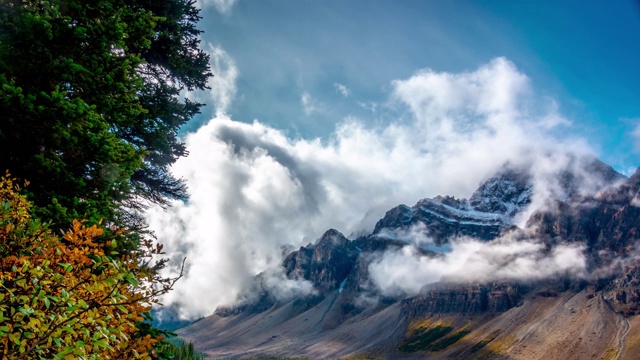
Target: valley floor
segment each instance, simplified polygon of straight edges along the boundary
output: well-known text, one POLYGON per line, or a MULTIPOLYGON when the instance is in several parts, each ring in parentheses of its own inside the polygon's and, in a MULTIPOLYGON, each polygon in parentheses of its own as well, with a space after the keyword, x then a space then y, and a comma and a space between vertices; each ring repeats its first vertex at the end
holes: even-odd
POLYGON ((197 349, 214 358, 246 358, 276 356, 327 359, 349 358, 356 359, 529 359, 551 360, 586 359, 637 359, 640 352, 640 316, 626 318, 618 314, 600 293, 585 290, 577 293, 567 292, 556 296, 542 295, 530 296, 519 306, 497 315, 466 316, 462 315, 436 315, 410 321, 403 315, 400 304, 380 305, 349 318, 342 316, 339 307, 332 306, 339 293, 327 297, 321 302, 307 310, 295 302, 284 304, 258 314, 241 314, 228 317, 210 316, 179 331, 180 336, 195 343, 197 349))

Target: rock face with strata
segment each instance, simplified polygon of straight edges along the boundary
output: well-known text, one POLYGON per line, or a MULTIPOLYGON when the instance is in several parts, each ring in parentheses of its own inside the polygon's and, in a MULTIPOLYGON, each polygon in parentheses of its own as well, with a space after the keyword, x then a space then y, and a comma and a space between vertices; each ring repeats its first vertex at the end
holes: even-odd
POLYGON ((410 318, 425 317, 436 314, 462 314, 501 313, 521 304, 524 296, 530 289, 525 285, 510 283, 495 283, 491 284, 436 284, 424 287, 419 295, 402 301, 403 310, 410 318))
POLYGON ((401 205, 389 211, 385 215, 375 226, 373 234, 381 236, 392 236, 399 231, 406 230, 418 226, 426 230, 426 235, 439 245, 446 243, 452 237, 467 236, 485 240, 491 240, 497 237, 503 232, 513 226, 511 218, 530 203, 531 185, 527 185, 526 181, 517 177, 513 172, 506 170, 495 177, 488 180, 475 192, 470 200, 456 198, 448 196, 438 196, 434 198, 421 200, 412 207, 401 205))
POLYGON ((409 230, 413 227, 420 226, 425 229, 425 235, 438 245, 444 244, 452 237, 467 236, 487 240, 491 240, 497 237, 504 231, 512 226, 510 218, 504 213, 483 212, 472 207, 467 200, 439 196, 432 199, 424 199, 420 201, 413 207, 402 205, 391 210, 377 223, 373 232, 374 235, 393 237, 397 231, 409 230))

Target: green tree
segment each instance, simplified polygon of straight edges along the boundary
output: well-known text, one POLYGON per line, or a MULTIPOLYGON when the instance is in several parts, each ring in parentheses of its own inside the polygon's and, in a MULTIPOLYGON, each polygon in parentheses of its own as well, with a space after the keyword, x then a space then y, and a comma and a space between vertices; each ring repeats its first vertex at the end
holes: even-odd
POLYGON ((199 360, 204 359, 204 356, 200 354, 194 349, 194 345, 190 341, 187 345, 184 341, 179 341, 175 343, 168 341, 163 341, 163 343, 159 346, 163 351, 164 356, 158 357, 163 360, 167 359, 174 360, 199 360))
POLYGON ((183 90, 205 89, 210 72, 208 55, 198 48, 200 31, 196 26, 199 16, 193 0, 1 0, 0 9, 0 169, 9 170, 15 177, 30 180, 27 196, 35 205, 35 213, 41 218, 51 220, 56 228, 68 228, 70 219, 87 219, 92 225, 104 218, 106 224, 138 231, 145 227, 137 213, 149 202, 164 205, 172 198, 184 199, 185 184, 168 173, 168 167, 179 157, 185 155, 185 147, 177 138, 177 129, 200 111, 201 105, 179 96, 183 90))
MULTIPOLYGON (((199 48, 199 12, 192 0, 0 0, 0 169, 31 182, 26 189, 21 190, 34 205, 30 211, 34 217, 42 219, 53 233, 71 230, 91 237, 92 245, 75 244, 73 239, 23 237, 25 249, 0 252, 0 262, 17 262, 3 270, 3 284, 11 284, 11 294, 7 291, 1 301, 10 301, 2 311, 12 312, 19 304, 29 317, 42 324, 52 316, 64 322, 75 314, 51 313, 51 301, 58 301, 63 295, 33 292, 34 287, 11 283, 16 276, 57 276, 55 281, 62 281, 60 270, 85 269, 66 280, 77 281, 76 285, 61 282, 57 288, 64 288, 67 295, 78 284, 89 284, 113 264, 143 263, 149 250, 143 231, 145 225, 138 213, 150 202, 166 206, 170 198, 185 199, 185 184, 168 173, 168 167, 187 151, 177 137, 178 128, 198 113, 203 104, 191 102, 182 96, 183 91, 204 89, 210 76, 209 56, 199 48), (104 266, 96 268, 58 265, 36 257, 45 248, 62 250, 59 246, 72 248, 92 256, 104 250, 104 255, 90 259, 104 266), (84 226, 77 229, 73 219, 85 219, 84 226), (12 251, 23 251, 23 257, 12 258, 12 251), (27 270, 39 267, 45 272, 32 274, 27 270), (52 296, 47 308, 42 296, 52 296), (124 236, 114 229, 125 228, 124 236), (126 262, 119 256, 128 256, 126 262)), ((23 319, 14 312, 11 316, 14 326, 0 329, 8 347, 21 354, 39 349, 43 343, 34 340, 33 335, 50 345, 48 334, 19 326, 23 319)), ((134 339, 155 339, 159 331, 141 323, 146 307, 126 310, 139 315, 128 318, 136 323, 114 325, 114 329, 128 335, 135 329, 134 339)), ((141 289, 128 281, 140 281, 143 272, 136 270, 136 276, 125 278, 126 289, 118 289, 117 294, 125 294, 134 306, 142 306, 141 289)), ((87 340, 68 333, 71 342, 63 344, 71 353, 94 350, 87 340)), ((84 303, 56 304, 55 310, 83 312, 83 306, 98 303, 84 299, 84 303)), ((113 315, 98 312, 93 319, 109 322, 113 315)), ((157 276, 155 266, 148 276, 157 276)), ((122 310, 109 305, 103 309, 122 310)), ((46 358, 52 350, 43 350, 46 358)))
POLYGON ((150 359, 154 352, 153 347, 163 338, 140 333, 139 324, 159 296, 169 291, 177 279, 165 279, 159 276, 155 267, 149 265, 152 257, 161 253, 161 246, 153 246, 149 241, 133 254, 109 254, 107 245, 94 241, 104 232, 95 225, 87 227, 77 221, 59 238, 29 214, 30 205, 8 178, 2 178, 0 185, 0 359, 120 359, 133 358, 150 359))

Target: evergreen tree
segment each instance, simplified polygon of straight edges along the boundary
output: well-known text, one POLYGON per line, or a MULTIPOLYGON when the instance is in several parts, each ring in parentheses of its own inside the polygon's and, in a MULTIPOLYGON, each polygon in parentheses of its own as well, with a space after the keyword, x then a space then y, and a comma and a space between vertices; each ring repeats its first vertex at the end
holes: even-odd
POLYGON ((91 223, 104 222, 136 231, 145 227, 137 213, 148 202, 165 205, 170 198, 181 199, 185 198, 185 183, 169 174, 168 167, 179 157, 185 155, 185 147, 177 138, 177 129, 200 111, 201 105, 179 96, 183 90, 205 89, 210 72, 208 55, 198 48, 200 31, 196 26, 199 16, 193 0, 1 0, 0 8, 0 169, 9 171, 16 177, 31 181, 26 193, 39 217, 53 221, 55 227, 68 228, 70 219, 87 219, 91 223))

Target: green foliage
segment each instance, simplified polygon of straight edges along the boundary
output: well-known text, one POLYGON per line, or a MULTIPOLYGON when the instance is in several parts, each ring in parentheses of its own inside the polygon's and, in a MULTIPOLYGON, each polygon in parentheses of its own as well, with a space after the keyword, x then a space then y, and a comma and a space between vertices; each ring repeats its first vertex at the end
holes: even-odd
POLYGON ((419 326, 411 332, 410 336, 407 337, 399 347, 398 350, 404 352, 427 351, 431 351, 433 352, 443 350, 456 342, 468 334, 470 330, 463 328, 446 337, 453 330, 453 326, 438 324, 432 327, 419 326))
POLYGON ((20 190, 34 206, 27 206, 24 198, 3 202, 2 209, 14 213, 19 208, 23 217, 10 220, 0 243, 0 254, 3 267, 3 320, 13 321, 12 326, 0 336, 7 340, 3 350, 48 358, 54 358, 53 350, 41 350, 43 342, 51 347, 49 330, 61 336, 67 357, 78 357, 92 349, 118 349, 116 342, 99 343, 80 334, 75 327, 86 326, 91 337, 104 335, 109 339, 118 332, 131 340, 119 343, 142 354, 162 336, 169 336, 146 324, 143 319, 154 296, 171 287, 156 275, 165 262, 150 266, 150 254, 160 252, 162 248, 152 248, 140 212, 149 202, 165 206, 171 198, 185 199, 186 185, 168 172, 168 167, 187 152, 177 137, 177 129, 198 113, 202 105, 180 97, 182 90, 204 89, 210 76, 208 55, 199 49, 199 11, 192 0, 0 0, 0 169, 32 183, 20 190), (90 313, 92 321, 108 330, 102 331, 80 322, 90 313), (55 293, 37 286, 46 277, 55 285, 55 293), (57 333, 60 324, 71 327, 72 332, 57 333), (110 324, 116 319, 128 319, 126 325, 110 324), (65 233, 62 241, 51 234, 65 233), (139 340, 142 348, 130 347, 139 340), (45 220, 46 226, 33 219, 45 220))
POLYGON ((471 352, 476 352, 483 348, 492 341, 495 339, 493 338, 489 338, 491 339, 484 339, 478 342, 471 347, 471 352))
POLYGON ((204 359, 204 356, 196 351, 195 350, 193 345, 190 341, 187 345, 182 341, 175 342, 163 340, 160 345, 156 347, 163 354, 158 359, 175 360, 199 360, 204 359))
POLYGON ((438 351, 442 350, 455 343, 462 338, 467 335, 470 331, 465 329, 461 329, 450 336, 446 337, 435 343, 430 347, 429 351, 438 351))
POLYGON ((184 183, 168 174, 168 166, 185 153, 184 145, 177 140, 177 129, 197 113, 202 105, 180 98, 180 90, 204 89, 209 76, 208 55, 198 48, 200 31, 196 27, 199 16, 192 0, 99 0, 91 1, 69 0, 2 0, 0 4, 0 112, 3 118, 0 124, 0 169, 8 169, 13 175, 32 182, 27 193, 39 217, 51 220, 57 229, 66 228, 74 218, 85 219, 92 225, 102 220, 135 231, 145 227, 135 212, 144 207, 144 201, 167 205, 167 198, 185 198, 184 183))
POLYGON ((161 248, 147 244, 132 254, 124 255, 107 253, 108 246, 93 241, 104 232, 96 226, 86 227, 76 220, 73 227, 59 238, 37 220, 32 219, 29 213, 30 205, 8 178, 2 178, 0 182, 0 292, 0 353, 3 358, 73 359, 132 358, 150 359, 153 346, 162 338, 139 333, 139 323, 159 296, 169 291, 177 279, 162 279, 146 260, 161 253, 161 248))
POLYGON ((437 325, 431 328, 419 328, 415 330, 412 335, 402 343, 398 349, 403 352, 411 352, 425 350, 429 350, 434 342, 435 342, 449 333, 454 328, 450 326, 437 325))

